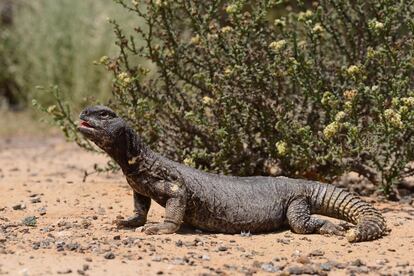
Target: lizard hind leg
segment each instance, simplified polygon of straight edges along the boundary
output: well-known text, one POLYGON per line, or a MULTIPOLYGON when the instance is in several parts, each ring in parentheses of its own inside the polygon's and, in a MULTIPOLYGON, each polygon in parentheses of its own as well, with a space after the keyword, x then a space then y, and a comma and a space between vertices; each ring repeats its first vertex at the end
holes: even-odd
POLYGON ((315 233, 331 235, 335 235, 344 236, 345 232, 344 228, 329 221, 317 218, 311 216, 310 205, 305 198, 298 198, 291 202, 288 207, 286 216, 289 224, 293 232, 300 234, 308 234, 315 233))

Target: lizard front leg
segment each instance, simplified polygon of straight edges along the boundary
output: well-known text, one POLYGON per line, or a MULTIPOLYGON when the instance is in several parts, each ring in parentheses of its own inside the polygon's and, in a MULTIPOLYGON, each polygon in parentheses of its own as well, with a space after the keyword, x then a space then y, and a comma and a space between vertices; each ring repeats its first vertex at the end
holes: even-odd
POLYGON ((133 193, 134 205, 134 215, 125 219, 119 219, 115 221, 115 225, 116 224, 118 228, 131 228, 143 226, 146 222, 147 218, 147 216, 151 203, 151 199, 148 197, 142 195, 134 191, 133 193))
POLYGON ((180 227, 183 221, 184 216, 186 207, 186 196, 185 187, 179 185, 175 183, 165 183, 164 181, 164 185, 161 185, 164 189, 167 196, 169 197, 166 202, 165 209, 165 217, 164 222, 153 225, 146 226, 144 230, 146 234, 170 234, 176 232, 180 227))

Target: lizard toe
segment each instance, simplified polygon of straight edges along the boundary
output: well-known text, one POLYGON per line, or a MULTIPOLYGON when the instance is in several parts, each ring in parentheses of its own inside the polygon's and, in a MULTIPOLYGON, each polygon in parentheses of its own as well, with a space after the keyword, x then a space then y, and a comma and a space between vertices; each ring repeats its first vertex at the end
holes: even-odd
POLYGON ((323 226, 319 229, 319 233, 325 235, 331 235, 344 236, 345 234, 345 229, 341 226, 328 221, 326 221, 323 226))

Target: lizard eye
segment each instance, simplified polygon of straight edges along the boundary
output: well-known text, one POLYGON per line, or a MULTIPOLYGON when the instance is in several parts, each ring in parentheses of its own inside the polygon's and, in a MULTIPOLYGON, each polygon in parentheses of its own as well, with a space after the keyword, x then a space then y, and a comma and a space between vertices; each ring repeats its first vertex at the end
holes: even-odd
POLYGON ((99 114, 99 116, 103 119, 108 119, 110 116, 109 112, 105 111, 101 111, 99 114))

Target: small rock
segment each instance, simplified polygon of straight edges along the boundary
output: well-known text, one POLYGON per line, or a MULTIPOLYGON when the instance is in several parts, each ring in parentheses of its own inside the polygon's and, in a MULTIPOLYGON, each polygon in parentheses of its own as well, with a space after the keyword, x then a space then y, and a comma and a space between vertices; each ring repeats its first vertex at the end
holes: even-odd
POLYGON ((332 264, 329 262, 324 263, 320 264, 320 266, 321 270, 326 271, 331 271, 332 267, 332 264))
POLYGON ((399 267, 405 267, 409 266, 409 262, 408 261, 404 261, 402 262, 398 262, 396 266, 399 267))
POLYGON ((115 240, 120 240, 121 238, 121 236, 120 235, 116 235, 112 238, 115 240))
POLYGON ((159 256, 154 256, 156 257, 152 258, 152 261, 157 262, 161 262, 162 260, 163 259, 159 256))
POLYGON ((74 251, 80 247, 79 243, 70 243, 66 245, 66 248, 71 251, 74 251))
POLYGON ((35 227, 37 223, 37 220, 35 216, 27 216, 29 217, 25 217, 22 221, 23 224, 27 226, 35 227))
POLYGON ((315 257, 318 256, 324 256, 325 252, 321 250, 315 250, 311 252, 310 251, 309 256, 315 257))
POLYGON ((33 203, 40 203, 41 201, 40 197, 35 197, 30 200, 32 204, 33 203))
POLYGON ((360 259, 356 259, 356 260, 351 262, 350 264, 353 266, 359 267, 364 265, 364 264, 360 259))
POLYGON ((104 254, 104 258, 107 259, 114 259, 115 257, 114 253, 110 252, 108 252, 104 254))
POLYGON ((183 243, 181 240, 179 240, 175 243, 177 247, 182 247, 183 243))
POLYGON ((206 260, 206 261, 210 260, 210 257, 207 255, 203 255, 202 258, 202 260, 206 260))
POLYGON ((12 208, 14 210, 22 210, 26 208, 25 204, 23 203, 18 203, 20 204, 13 205, 12 208))
POLYGON ((323 275, 327 274, 322 272, 309 265, 305 265, 301 267, 297 266, 289 267, 287 271, 289 271, 287 272, 294 275, 307 274, 314 274, 323 275))
POLYGON ((41 215, 42 216, 46 214, 46 208, 44 207, 42 207, 38 209, 39 215, 41 215))
POLYGON ((276 272, 281 271, 271 263, 264 263, 262 264, 261 264, 260 268, 265 271, 268 272, 276 272))
POLYGON ((226 246, 222 245, 218 247, 218 251, 222 251, 223 252, 228 250, 228 248, 226 246))
POLYGON ((70 269, 65 269, 67 270, 57 271, 57 274, 68 274, 72 273, 72 270, 70 269))
POLYGON ((307 256, 303 255, 299 256, 296 260, 296 262, 303 264, 309 264, 311 262, 309 258, 307 256))
MULTIPOLYGON (((85 261, 90 262, 92 262, 92 258, 88 257, 87 258, 86 256, 85 261)), ((88 267, 89 269, 89 264, 88 267)))

